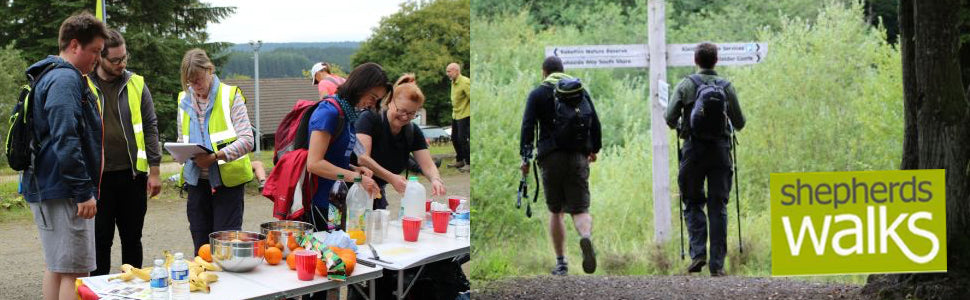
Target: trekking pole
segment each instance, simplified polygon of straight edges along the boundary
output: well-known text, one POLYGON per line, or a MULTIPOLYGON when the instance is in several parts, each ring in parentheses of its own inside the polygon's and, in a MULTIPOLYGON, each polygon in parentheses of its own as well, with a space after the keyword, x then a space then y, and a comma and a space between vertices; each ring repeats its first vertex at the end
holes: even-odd
MULTIPOLYGON (((681 259, 683 260, 685 259, 684 240, 684 217, 683 196, 682 191, 678 192, 679 198, 679 203, 680 213, 679 217, 680 225, 680 233, 681 259)), ((677 146, 678 166, 682 161, 682 156, 681 149, 680 138, 678 135, 676 138, 677 142, 677 146)))
POLYGON ((740 210, 740 202, 739 173, 737 157, 737 147, 738 143, 736 135, 732 126, 732 139, 733 141, 732 150, 734 162, 734 168, 736 199, 736 206, 738 225, 738 234, 739 249, 740 253, 743 253, 743 248, 741 231, 740 210))

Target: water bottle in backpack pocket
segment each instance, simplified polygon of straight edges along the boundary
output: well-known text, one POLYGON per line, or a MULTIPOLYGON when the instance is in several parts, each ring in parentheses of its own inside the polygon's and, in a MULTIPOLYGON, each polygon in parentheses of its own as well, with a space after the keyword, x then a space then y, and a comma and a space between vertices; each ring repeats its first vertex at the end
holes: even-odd
POLYGON ((554 128, 554 138, 557 148, 583 151, 589 147, 590 139, 590 133, 594 114, 591 101, 583 86, 582 82, 577 78, 561 79, 556 85, 554 94, 555 112, 553 120, 554 128))
POLYGON ((726 88, 731 84, 724 79, 716 79, 710 82, 704 82, 698 74, 693 74, 687 77, 695 84, 696 88, 695 100, 692 104, 685 108, 685 118, 687 118, 689 131, 692 137, 704 140, 714 140, 720 138, 724 138, 728 127, 727 106, 728 106, 726 88))

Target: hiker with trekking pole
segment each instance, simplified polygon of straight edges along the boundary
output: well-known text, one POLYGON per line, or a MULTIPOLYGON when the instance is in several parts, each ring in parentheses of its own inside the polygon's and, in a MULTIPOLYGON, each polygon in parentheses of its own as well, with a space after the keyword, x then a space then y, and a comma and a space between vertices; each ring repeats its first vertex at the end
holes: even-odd
MULTIPOLYGON (((580 80, 564 73, 561 59, 553 56, 545 59, 542 66, 543 82, 530 93, 528 97, 521 127, 520 153, 522 157, 521 170, 523 179, 520 183, 519 201, 524 194, 535 142, 537 152, 535 161, 538 167, 536 172, 541 172, 542 184, 550 217, 550 232, 557 261, 551 273, 555 275, 568 275, 568 267, 564 254, 564 241, 565 237, 564 214, 571 214, 576 231, 579 235, 583 259, 583 269, 585 273, 594 273, 596 268, 595 254, 591 238, 592 218, 589 212, 590 200, 588 177, 591 163, 595 162, 601 146, 601 126, 591 98, 580 80)), ((527 201, 527 215, 531 215, 531 208, 527 201)))
MULTIPOLYGON (((679 139, 684 139, 683 150, 678 139, 678 154, 680 166, 678 180, 681 197, 682 222, 686 219, 690 243, 689 253, 692 260, 687 270, 691 274, 699 271, 709 263, 710 276, 725 276, 723 265, 727 249, 727 205, 731 191, 732 175, 736 175, 736 153, 732 156, 732 150, 736 144, 735 130, 741 130, 745 125, 745 119, 740 108, 735 89, 729 81, 719 76, 714 70, 717 60, 717 46, 710 43, 700 43, 695 52, 695 63, 699 70, 694 74, 689 75, 677 85, 665 114, 666 122, 671 129, 676 129, 679 139), (710 232, 710 245, 711 253, 709 262, 707 255, 708 232, 710 232), (704 184, 706 179, 708 191, 705 196, 704 184), (704 210, 705 204, 707 208, 706 217, 704 210)), ((739 197, 735 201, 739 212, 739 197)), ((741 239, 739 222, 739 246, 741 239)))

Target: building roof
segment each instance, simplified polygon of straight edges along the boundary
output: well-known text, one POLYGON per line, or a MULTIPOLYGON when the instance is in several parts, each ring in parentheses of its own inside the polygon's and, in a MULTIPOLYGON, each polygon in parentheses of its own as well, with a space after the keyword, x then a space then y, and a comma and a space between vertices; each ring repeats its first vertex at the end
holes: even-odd
MULTIPOLYGON (((283 118, 291 109, 298 99, 310 100, 319 99, 317 87, 311 84, 307 78, 274 78, 264 79, 260 78, 260 132, 265 137, 273 135, 283 118)), ((222 81, 230 85, 238 86, 245 97, 248 114, 254 128, 256 127, 255 110, 256 99, 255 94, 255 81, 251 79, 240 80, 234 79, 227 79, 222 81)))

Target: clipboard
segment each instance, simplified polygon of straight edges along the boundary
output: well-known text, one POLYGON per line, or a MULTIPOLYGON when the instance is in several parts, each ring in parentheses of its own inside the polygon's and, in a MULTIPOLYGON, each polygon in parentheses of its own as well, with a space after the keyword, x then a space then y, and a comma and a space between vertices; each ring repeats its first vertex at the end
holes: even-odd
POLYGON ((182 143, 168 142, 164 143, 164 147, 172 156, 175 161, 179 163, 185 163, 189 159, 200 153, 204 153, 211 154, 215 152, 206 148, 201 145, 193 143, 182 143))

